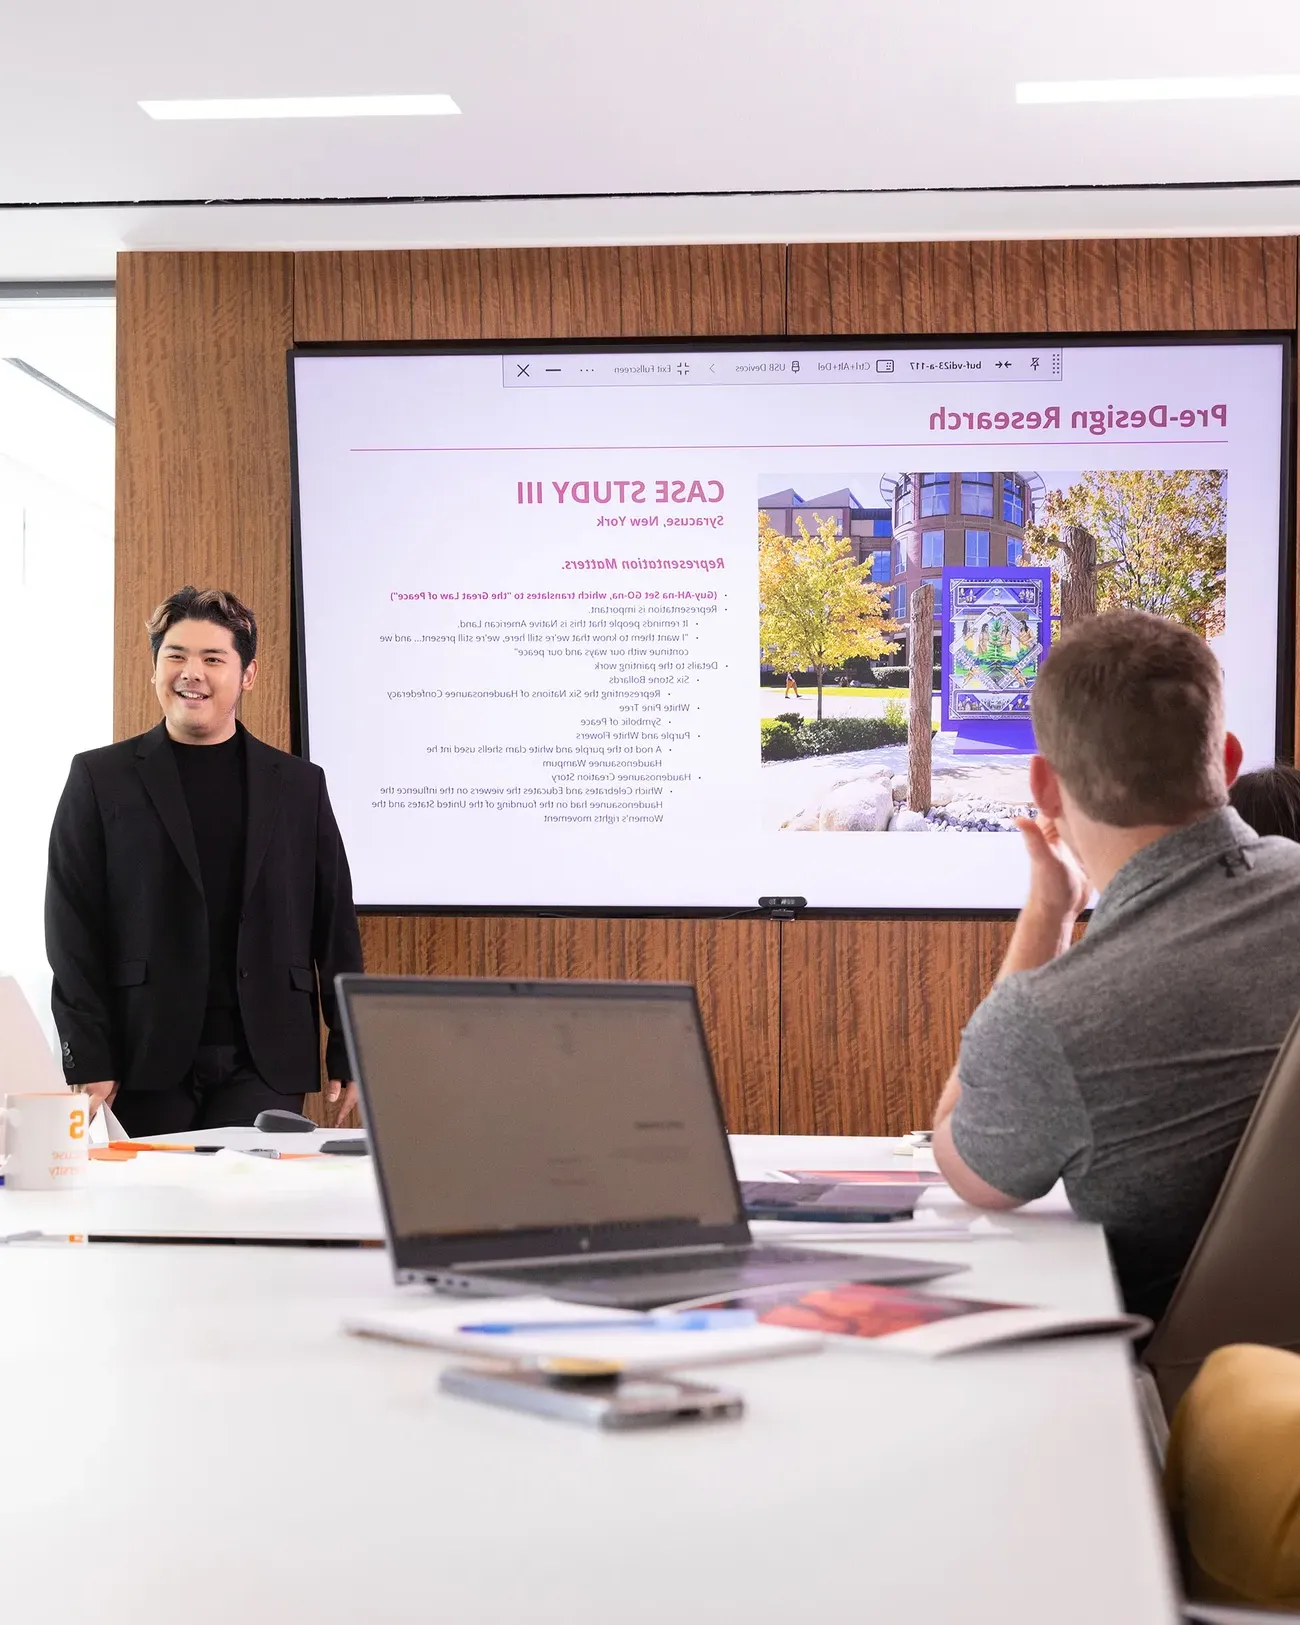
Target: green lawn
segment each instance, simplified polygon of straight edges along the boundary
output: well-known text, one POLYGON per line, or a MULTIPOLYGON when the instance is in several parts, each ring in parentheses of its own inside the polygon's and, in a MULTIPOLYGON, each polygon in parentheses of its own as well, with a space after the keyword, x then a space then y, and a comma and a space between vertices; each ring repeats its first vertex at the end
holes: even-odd
MULTIPOLYGON (((865 698, 888 700, 893 698, 906 699, 909 693, 908 688, 846 687, 826 685, 822 690, 823 696, 831 696, 865 698)), ((805 698, 811 697, 815 698, 817 691, 814 685, 801 685, 801 696, 805 698)), ((764 692, 772 694, 775 698, 782 699, 786 697, 782 689, 763 685, 764 692)))

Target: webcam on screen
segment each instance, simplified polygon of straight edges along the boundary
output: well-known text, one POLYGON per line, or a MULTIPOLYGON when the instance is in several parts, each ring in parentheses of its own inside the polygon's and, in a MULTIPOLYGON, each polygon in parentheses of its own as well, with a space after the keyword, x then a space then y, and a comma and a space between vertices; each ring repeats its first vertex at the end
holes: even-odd
POLYGON ((807 907, 807 898, 800 896, 761 896, 758 900, 758 909, 768 913, 771 919, 793 919, 799 910, 807 907))

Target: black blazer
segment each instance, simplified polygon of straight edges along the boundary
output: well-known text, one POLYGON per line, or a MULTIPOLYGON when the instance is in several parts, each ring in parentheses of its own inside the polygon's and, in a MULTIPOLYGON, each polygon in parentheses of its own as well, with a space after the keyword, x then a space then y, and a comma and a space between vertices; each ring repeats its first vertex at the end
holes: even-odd
MULTIPOLYGON (((208 984, 207 919, 197 849, 174 757, 162 723, 144 735, 74 757, 51 833, 45 916, 47 953, 54 974, 53 1005, 67 1079, 74 1085, 115 1078, 125 1091, 159 1090, 179 1083, 193 1063, 204 1019, 208 984)), ((349 870, 320 767, 262 744, 240 727, 245 739, 248 799, 244 878, 237 948, 237 993, 246 1042, 257 1071, 272 1088, 291 1095, 320 1088, 319 1014, 330 1028, 326 1054, 327 1076, 350 1079, 332 985, 335 973, 363 968, 349 870)))

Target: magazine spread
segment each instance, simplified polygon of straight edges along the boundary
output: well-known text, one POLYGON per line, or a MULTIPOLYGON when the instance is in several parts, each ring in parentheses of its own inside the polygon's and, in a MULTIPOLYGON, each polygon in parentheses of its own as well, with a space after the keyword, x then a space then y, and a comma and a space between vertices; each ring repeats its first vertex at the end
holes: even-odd
POLYGON ((906 1288, 847 1283, 841 1285, 751 1292, 715 1300, 701 1307, 737 1307, 753 1309, 761 1325, 819 1333, 828 1338, 893 1352, 938 1356, 987 1347, 1067 1336, 1117 1334, 1133 1339, 1147 1335, 1151 1323, 1135 1315, 1078 1315, 1066 1311, 931 1295, 906 1288))

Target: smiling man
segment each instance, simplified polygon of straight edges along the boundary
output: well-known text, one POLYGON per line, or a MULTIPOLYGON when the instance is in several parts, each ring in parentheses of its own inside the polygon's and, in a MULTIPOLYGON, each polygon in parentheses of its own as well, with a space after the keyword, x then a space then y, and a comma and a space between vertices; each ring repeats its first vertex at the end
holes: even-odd
POLYGON ((257 680, 257 630, 253 614, 230 592, 185 587, 162 603, 148 622, 154 689, 164 720, 144 735, 75 757, 52 828, 46 903, 47 952, 54 975, 53 1004, 66 1077, 100 1104, 107 1101, 132 1137, 247 1124, 269 1106, 300 1110, 304 1094, 320 1089, 320 1013, 330 1029, 326 1052, 329 1097, 340 1118, 356 1101, 332 990, 336 973, 362 969, 348 866, 320 768, 260 743, 237 720, 239 702, 257 680))

